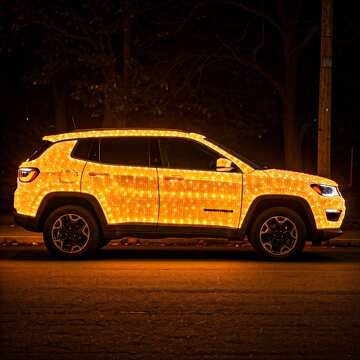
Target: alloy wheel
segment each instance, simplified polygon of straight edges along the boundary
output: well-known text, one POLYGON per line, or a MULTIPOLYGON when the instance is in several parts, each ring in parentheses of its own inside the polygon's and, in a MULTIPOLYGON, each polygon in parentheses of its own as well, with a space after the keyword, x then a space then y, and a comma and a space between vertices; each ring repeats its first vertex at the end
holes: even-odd
POLYGON ((270 254, 276 256, 282 256, 287 255, 293 251, 298 241, 299 236, 297 227, 293 221, 288 218, 284 216, 274 216, 267 219, 263 224, 260 229, 259 240, 260 238, 260 243, 264 250, 270 254))
POLYGON ((67 253, 72 254, 78 253, 82 251, 86 246, 89 240, 90 236, 90 229, 88 224, 84 218, 77 214, 64 214, 55 220, 51 232, 52 240, 55 246, 60 250, 67 253))

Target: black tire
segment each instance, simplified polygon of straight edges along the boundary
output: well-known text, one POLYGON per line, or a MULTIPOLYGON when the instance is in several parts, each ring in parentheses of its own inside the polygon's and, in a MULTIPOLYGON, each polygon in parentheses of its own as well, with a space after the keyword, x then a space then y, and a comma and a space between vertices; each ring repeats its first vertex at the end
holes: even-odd
POLYGON ((249 235, 249 239, 258 255, 260 255, 262 258, 281 261, 290 259, 299 255, 304 248, 306 236, 306 228, 304 222, 297 212, 285 207, 274 207, 265 210, 257 216, 251 227, 249 235))
POLYGON ((74 205, 69 205, 60 207, 52 212, 45 221, 43 233, 44 237, 44 242, 50 253, 56 256, 67 259, 76 259, 89 257, 94 254, 97 249, 100 240, 98 223, 92 213, 88 210, 82 207, 74 205))

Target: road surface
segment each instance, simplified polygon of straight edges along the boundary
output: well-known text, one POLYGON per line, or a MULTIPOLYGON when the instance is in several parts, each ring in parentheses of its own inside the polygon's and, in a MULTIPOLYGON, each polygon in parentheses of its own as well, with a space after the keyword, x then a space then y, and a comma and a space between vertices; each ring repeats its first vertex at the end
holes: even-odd
POLYGON ((251 250, 191 249, 147 249, 112 248, 103 250, 97 259, 82 261, 61 261, 52 259, 43 247, 5 247, 0 250, 0 319, 1 323, 0 359, 226 359, 360 359, 360 248, 321 248, 307 249, 301 259, 295 262, 277 263, 259 261, 251 250))

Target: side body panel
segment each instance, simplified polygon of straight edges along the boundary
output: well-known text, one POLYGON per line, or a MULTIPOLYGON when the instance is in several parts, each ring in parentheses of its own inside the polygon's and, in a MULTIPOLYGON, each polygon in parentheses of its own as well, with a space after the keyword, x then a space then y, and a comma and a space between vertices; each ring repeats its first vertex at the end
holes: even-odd
POLYGON ((214 171, 202 171, 159 168, 160 209, 158 222, 160 227, 166 224, 217 227, 237 228, 239 222, 241 205, 242 179, 242 173, 221 173, 214 171))
POLYGON ((313 183, 321 183, 324 179, 314 176, 295 172, 272 169, 270 170, 255 171, 244 175, 243 186, 243 193, 242 210, 239 226, 240 229, 252 203, 260 196, 264 195, 271 196, 294 196, 302 198, 308 203, 315 221, 316 229, 337 229, 341 226, 345 213, 345 202, 343 198, 339 196, 328 198, 320 195, 313 190, 310 185, 313 183), (328 221, 326 217, 326 209, 338 209, 342 211, 340 218, 336 221, 328 221))
POLYGON ((153 224, 155 230, 157 221, 159 200, 158 197, 158 184, 156 168, 110 165, 91 162, 87 162, 83 175, 81 185, 81 192, 91 194, 97 199, 101 206, 105 215, 108 224, 125 224, 134 223, 153 224))
POLYGON ((85 161, 71 158, 70 154, 77 140, 70 140, 56 143, 49 148, 38 158, 32 161, 22 162, 21 167, 34 167, 40 169, 40 173, 34 182, 27 183, 23 183, 18 180, 14 198, 14 206, 17 213, 29 216, 36 216, 40 204, 45 196, 50 193, 59 191, 62 192, 80 192, 80 183, 82 172, 86 163, 85 161))

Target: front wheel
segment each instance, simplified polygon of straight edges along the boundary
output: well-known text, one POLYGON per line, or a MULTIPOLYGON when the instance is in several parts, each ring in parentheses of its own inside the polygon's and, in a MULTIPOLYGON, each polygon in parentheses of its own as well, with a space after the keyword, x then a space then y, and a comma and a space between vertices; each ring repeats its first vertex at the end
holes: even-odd
POLYGON ((306 235, 306 229, 303 219, 294 211, 285 207, 275 207, 264 210, 255 220, 250 230, 249 239, 258 254, 264 258, 276 260, 284 260, 295 257, 296 255, 300 254, 304 247, 306 235))
POLYGON ((79 206, 62 206, 51 213, 44 225, 44 241, 47 248, 52 254, 61 257, 70 259, 87 257, 93 254, 96 250, 99 243, 99 229, 96 220, 90 211, 79 206))

